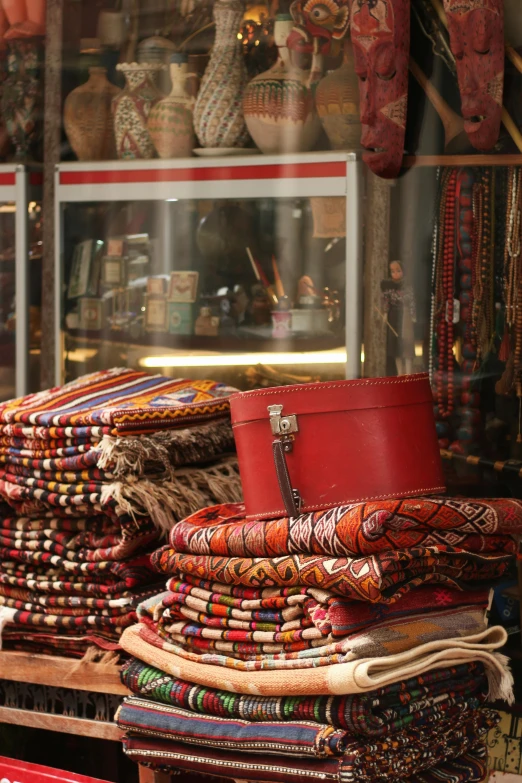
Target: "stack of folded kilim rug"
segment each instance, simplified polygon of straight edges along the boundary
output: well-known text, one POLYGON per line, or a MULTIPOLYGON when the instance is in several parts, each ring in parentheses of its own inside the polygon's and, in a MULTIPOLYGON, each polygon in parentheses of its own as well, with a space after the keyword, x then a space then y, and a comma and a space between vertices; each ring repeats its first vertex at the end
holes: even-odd
POLYGON ((122 630, 136 620, 135 608, 141 600, 157 591, 158 575, 151 566, 150 555, 164 529, 210 502, 240 500, 241 492, 228 413, 228 396, 235 390, 213 381, 174 380, 129 370, 115 369, 88 375, 64 386, 0 405, 0 498, 4 501, 0 513, 0 622, 4 647, 81 656, 93 642, 110 650, 119 640, 122 630))
POLYGON ((119 710, 118 723, 127 733, 124 749, 137 762, 160 768, 192 771, 251 781, 299 781, 305 778, 363 783, 428 783, 482 781, 486 770, 486 734, 498 721, 497 714, 486 706, 487 699, 512 699, 512 679, 505 656, 496 651, 507 641, 504 629, 487 625, 488 590, 514 567, 515 542, 511 534, 522 531, 522 501, 510 500, 460 500, 435 497, 353 504, 291 518, 249 522, 240 504, 223 504, 202 510, 172 527, 169 544, 155 552, 151 560, 160 573, 168 576, 165 592, 145 600, 138 608, 139 623, 125 630, 120 644, 133 658, 123 667, 122 680, 133 694, 119 710))

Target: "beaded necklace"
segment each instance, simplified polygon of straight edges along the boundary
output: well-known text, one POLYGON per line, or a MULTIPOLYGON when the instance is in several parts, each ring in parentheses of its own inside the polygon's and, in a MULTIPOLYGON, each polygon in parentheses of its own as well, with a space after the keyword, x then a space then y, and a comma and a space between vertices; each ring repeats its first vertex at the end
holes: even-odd
POLYGON ((441 203, 441 212, 439 224, 441 231, 439 246, 439 256, 436 297, 438 304, 436 311, 438 319, 437 329, 438 347, 437 390, 437 402, 439 415, 443 419, 449 419, 454 409, 454 358, 453 354, 454 334, 453 318, 454 314, 455 254, 455 206, 457 174, 456 170, 451 170, 444 182, 441 203))
POLYGON ((515 303, 517 295, 519 264, 521 248, 520 237, 521 215, 520 211, 521 207, 520 170, 514 167, 509 167, 508 174, 507 206, 506 213, 506 236, 504 256, 504 286, 505 318, 508 326, 512 327, 516 318, 515 303))

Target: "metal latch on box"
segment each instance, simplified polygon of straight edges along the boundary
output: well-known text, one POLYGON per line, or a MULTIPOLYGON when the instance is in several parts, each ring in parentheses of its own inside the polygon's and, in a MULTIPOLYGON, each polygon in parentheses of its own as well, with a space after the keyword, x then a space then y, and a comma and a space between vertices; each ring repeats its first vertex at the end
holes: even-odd
POLYGON ((302 498, 298 489, 292 487, 290 476, 286 462, 285 453, 292 453, 295 434, 299 431, 296 414, 282 416, 283 405, 272 405, 268 407, 272 433, 275 437, 272 446, 276 472, 284 504, 289 516, 294 517, 299 514, 302 506, 302 498))
POLYGON ((283 405, 272 405, 268 407, 272 434, 276 436, 282 441, 285 452, 291 452, 293 447, 294 434, 298 432, 297 416, 293 414, 282 416, 283 405))

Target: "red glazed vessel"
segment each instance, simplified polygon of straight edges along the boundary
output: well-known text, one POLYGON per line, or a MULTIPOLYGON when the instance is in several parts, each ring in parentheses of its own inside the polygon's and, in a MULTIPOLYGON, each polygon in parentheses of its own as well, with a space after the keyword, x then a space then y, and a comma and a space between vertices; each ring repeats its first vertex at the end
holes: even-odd
POLYGON ((262 519, 328 508, 343 504, 389 498, 416 496, 443 492, 445 488, 433 413, 432 393, 427 373, 408 376, 288 386, 240 393, 230 398, 232 421, 248 518, 262 519))

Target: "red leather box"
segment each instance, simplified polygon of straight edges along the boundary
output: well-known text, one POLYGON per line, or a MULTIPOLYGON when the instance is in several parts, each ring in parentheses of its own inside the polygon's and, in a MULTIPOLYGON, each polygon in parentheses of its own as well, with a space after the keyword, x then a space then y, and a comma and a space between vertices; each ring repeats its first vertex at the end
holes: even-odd
POLYGON ((433 413, 432 395, 427 373, 408 376, 287 386, 241 393, 231 396, 231 412, 247 514, 249 518, 263 519, 328 508, 342 504, 389 498, 416 496, 443 492, 445 488, 433 413))

